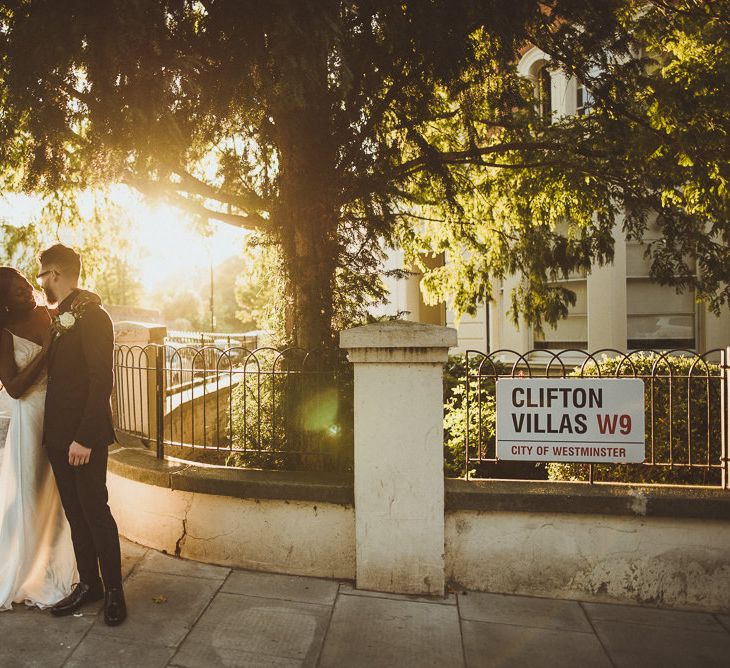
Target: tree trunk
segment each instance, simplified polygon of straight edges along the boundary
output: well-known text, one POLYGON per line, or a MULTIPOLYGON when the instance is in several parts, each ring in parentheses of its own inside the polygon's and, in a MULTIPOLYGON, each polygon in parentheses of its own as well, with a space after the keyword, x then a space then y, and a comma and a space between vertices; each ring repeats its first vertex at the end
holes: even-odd
POLYGON ((286 274, 286 335, 289 343, 307 350, 333 346, 333 295, 338 254, 337 227, 333 167, 334 161, 327 147, 327 141, 318 140, 322 135, 321 129, 299 119, 294 122, 293 132, 279 145, 281 150, 278 206, 274 213, 272 221, 278 233, 286 274))
POLYGON ((278 59, 274 85, 279 94, 272 106, 272 119, 275 130, 279 165, 277 206, 272 213, 272 221, 283 256, 287 290, 286 334, 289 343, 308 350, 333 345, 333 295, 339 247, 337 236, 338 221, 336 171, 337 149, 331 125, 331 98, 328 88, 328 60, 334 36, 329 25, 322 17, 323 8, 336 15, 338 5, 329 1, 325 4, 302 4, 277 23, 271 42, 287 56, 278 59))

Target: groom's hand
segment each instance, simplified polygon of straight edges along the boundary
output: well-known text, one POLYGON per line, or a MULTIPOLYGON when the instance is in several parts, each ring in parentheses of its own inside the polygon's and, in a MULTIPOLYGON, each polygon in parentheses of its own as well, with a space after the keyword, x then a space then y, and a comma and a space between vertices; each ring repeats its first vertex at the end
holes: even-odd
POLYGON ((87 464, 89 462, 92 451, 90 448, 87 448, 74 440, 69 449, 69 464, 72 466, 79 466, 87 464))

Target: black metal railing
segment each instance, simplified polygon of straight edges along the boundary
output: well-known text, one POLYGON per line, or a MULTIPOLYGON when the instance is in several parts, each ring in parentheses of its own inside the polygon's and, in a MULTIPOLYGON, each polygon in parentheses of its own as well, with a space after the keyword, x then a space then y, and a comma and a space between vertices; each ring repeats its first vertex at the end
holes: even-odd
POLYGON ((213 346, 149 345, 145 347, 117 345, 115 351, 115 389, 113 405, 117 429, 139 437, 155 449, 158 455, 205 463, 271 469, 350 470, 353 456, 352 367, 336 353, 295 349, 278 350, 271 348, 247 349, 243 347, 220 348, 213 346))
POLYGON ((699 354, 688 350, 660 351, 634 351, 628 354, 615 350, 601 350, 593 353, 577 350, 552 351, 534 350, 524 353, 502 349, 488 354, 470 350, 452 372, 453 376, 447 399, 447 449, 451 445, 451 471, 469 478, 512 478, 583 481, 593 483, 627 483, 714 486, 728 487, 727 471, 728 453, 726 430, 727 416, 726 351, 718 349, 699 354), (499 460, 496 455, 496 383, 500 378, 589 377, 638 378, 644 380, 645 400, 646 460, 640 464, 595 464, 544 462, 518 462, 499 460))

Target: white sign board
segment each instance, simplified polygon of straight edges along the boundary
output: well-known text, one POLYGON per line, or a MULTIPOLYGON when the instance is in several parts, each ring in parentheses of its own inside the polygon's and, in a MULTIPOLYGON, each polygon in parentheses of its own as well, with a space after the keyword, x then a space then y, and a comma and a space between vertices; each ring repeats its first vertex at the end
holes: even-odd
POLYGON ((496 404, 497 418, 496 426, 497 458, 507 460, 618 463, 643 462, 645 458, 644 384, 641 379, 590 378, 549 379, 506 378, 497 380, 496 404))

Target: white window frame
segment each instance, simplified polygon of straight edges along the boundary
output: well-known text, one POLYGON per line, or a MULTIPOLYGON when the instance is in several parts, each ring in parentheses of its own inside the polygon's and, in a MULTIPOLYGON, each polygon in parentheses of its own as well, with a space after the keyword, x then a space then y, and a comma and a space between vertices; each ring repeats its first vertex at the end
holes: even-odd
MULTIPOLYGON (((647 349, 647 345, 639 348, 629 346, 629 340, 636 340, 629 337, 628 327, 630 316, 639 316, 644 315, 648 316, 677 315, 692 315, 693 319, 692 331, 694 343, 695 344, 688 349, 696 351, 700 349, 699 345, 701 332, 700 325, 700 309, 698 304, 694 298, 695 291, 692 289, 693 301, 693 308, 692 313, 653 313, 641 314, 629 313, 628 308, 628 295, 629 287, 632 283, 636 284, 640 282, 653 283, 659 285, 648 275, 641 275, 629 272, 627 266, 626 279, 626 313, 627 331, 626 348, 628 352, 638 350, 647 349)), ((642 242, 636 241, 625 241, 626 247, 642 247, 652 239, 647 239, 642 242)), ((667 289, 672 289, 671 286, 663 286, 667 289)), ((677 346, 676 349, 685 349, 677 346)), ((652 339, 647 339, 648 343, 652 339)))

